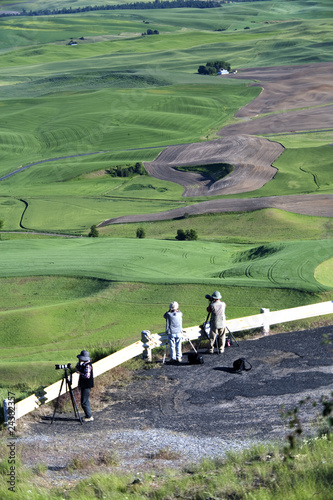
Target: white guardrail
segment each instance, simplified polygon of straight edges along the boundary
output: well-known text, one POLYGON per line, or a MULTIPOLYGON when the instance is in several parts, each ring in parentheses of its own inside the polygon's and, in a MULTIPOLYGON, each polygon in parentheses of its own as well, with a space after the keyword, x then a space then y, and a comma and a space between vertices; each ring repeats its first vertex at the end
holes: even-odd
MULTIPOLYGON (((301 319, 325 315, 333 313, 333 301, 329 301, 320 303, 288 309, 277 311, 271 311, 268 309, 262 309, 260 314, 236 319, 227 320, 227 326, 231 333, 258 328, 262 328, 263 333, 267 335, 269 332, 270 325, 294 321, 301 319)), ((93 363, 94 378, 117 366, 129 360, 142 354, 145 359, 151 361, 153 348, 162 346, 166 344, 166 333, 160 333, 152 334, 146 330, 142 332, 142 339, 133 344, 124 348, 119 351, 93 363)), ((15 403, 15 421, 43 404, 47 403, 57 398, 59 394, 64 394, 66 391, 66 384, 64 384, 61 392, 60 391, 62 379, 42 390, 42 393, 36 393, 23 400, 19 401, 15 403)), ((202 334, 202 330, 200 326, 196 326, 184 329, 184 336, 192 341, 200 338, 202 334)), ((78 374, 74 373, 72 377, 72 389, 76 388, 78 384, 78 374)), ((8 407, 10 400, 4 400, 4 410, 8 407)), ((8 416, 9 415, 5 415, 5 423, 8 416)))

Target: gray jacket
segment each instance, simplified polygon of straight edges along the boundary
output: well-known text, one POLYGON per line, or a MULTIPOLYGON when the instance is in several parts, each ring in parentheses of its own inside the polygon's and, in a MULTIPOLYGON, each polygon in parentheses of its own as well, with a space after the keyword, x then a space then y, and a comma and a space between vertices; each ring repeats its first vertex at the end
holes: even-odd
POLYGON ((166 333, 169 335, 177 335, 182 333, 182 316, 183 316, 181 311, 167 311, 163 316, 166 320, 166 333))
POLYGON ((219 301, 213 302, 209 305, 208 310, 211 314, 210 326, 212 330, 223 328, 225 327, 226 320, 225 313, 226 304, 225 303, 218 300, 219 301))

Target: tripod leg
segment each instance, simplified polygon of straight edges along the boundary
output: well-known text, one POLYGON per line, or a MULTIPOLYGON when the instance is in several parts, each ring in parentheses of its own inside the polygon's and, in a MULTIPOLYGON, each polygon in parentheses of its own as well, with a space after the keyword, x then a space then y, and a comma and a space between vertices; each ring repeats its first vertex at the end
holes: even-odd
POLYGON ((56 412, 58 407, 59 401, 59 400, 61 393, 64 381, 64 379, 63 377, 61 384, 58 397, 57 398, 57 399, 53 415, 51 422, 52 425, 54 420, 55 414, 56 412))
POLYGON ((163 360, 162 364, 165 364, 166 359, 167 347, 168 344, 166 344, 165 346, 164 357, 163 355, 163 360))
POLYGON ((237 345, 238 347, 239 345, 239 344, 236 339, 232 333, 229 329, 230 328, 226 327, 231 337, 235 342, 237 345))
POLYGON ((83 424, 79 411, 77 405, 73 391, 71 385, 70 381, 67 378, 66 381, 68 386, 71 399, 74 412, 75 416, 79 419, 80 423, 83 424))

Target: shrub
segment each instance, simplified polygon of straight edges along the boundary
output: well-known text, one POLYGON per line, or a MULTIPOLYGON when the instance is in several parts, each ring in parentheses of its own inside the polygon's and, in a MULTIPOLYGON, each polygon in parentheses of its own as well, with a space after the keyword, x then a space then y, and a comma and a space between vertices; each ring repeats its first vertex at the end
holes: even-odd
POLYGON ((136 233, 136 237, 139 238, 145 238, 146 234, 145 235, 145 231, 143 227, 139 227, 138 229, 137 227, 136 233))
POLYGON ((180 241, 185 240, 186 238, 186 236, 184 230, 180 229, 178 231, 177 229, 177 234, 175 238, 180 241))
POLYGON ((92 237, 98 237, 99 235, 99 233, 96 227, 96 225, 92 225, 90 229, 89 235, 87 236, 92 237))

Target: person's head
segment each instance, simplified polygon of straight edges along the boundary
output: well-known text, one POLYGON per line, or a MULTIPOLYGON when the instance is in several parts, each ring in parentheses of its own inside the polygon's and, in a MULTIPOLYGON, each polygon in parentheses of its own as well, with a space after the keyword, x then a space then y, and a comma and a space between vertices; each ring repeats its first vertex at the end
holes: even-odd
POLYGON ((90 361, 90 356, 88 351, 84 350, 83 349, 79 355, 77 355, 77 357, 79 360, 79 362, 83 362, 90 361))
POLYGON ((217 300, 221 300, 222 298, 222 296, 220 292, 219 291, 215 291, 211 296, 214 301, 217 300))
POLYGON ((175 311, 179 309, 179 304, 175 301, 173 301, 170 305, 169 307, 170 311, 175 311))

